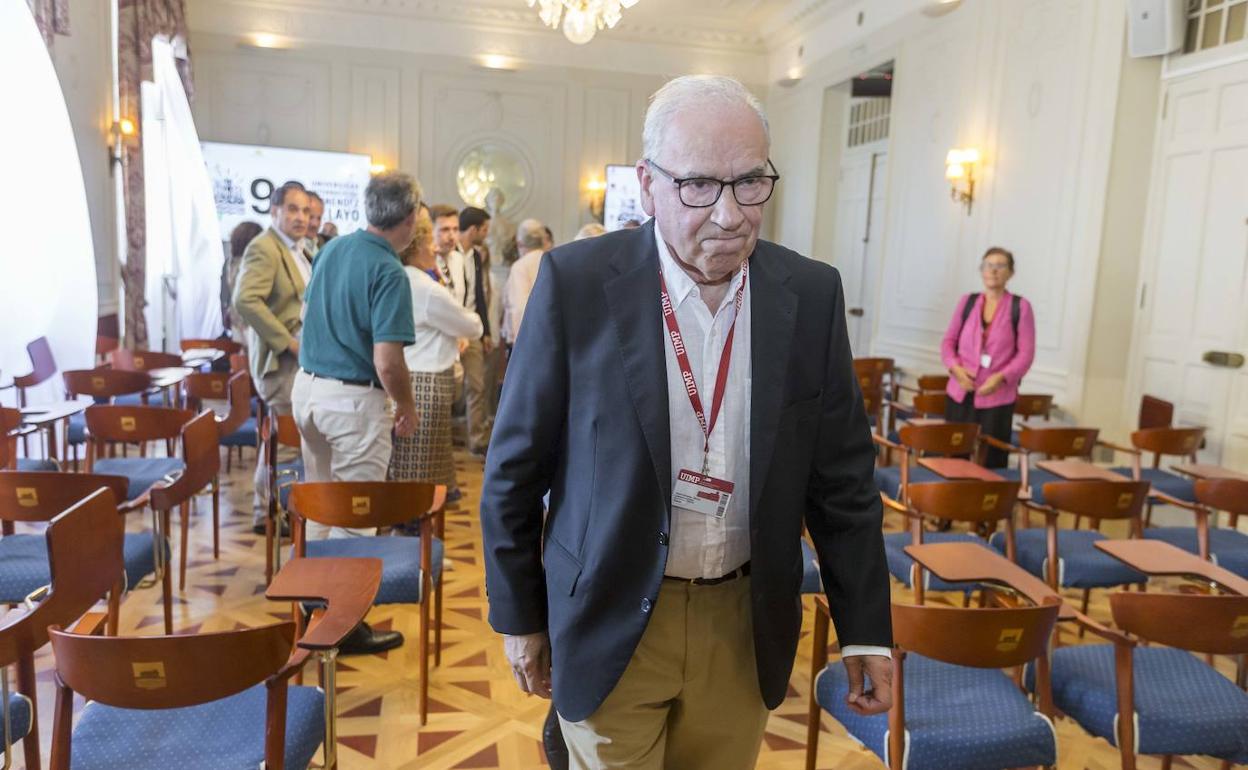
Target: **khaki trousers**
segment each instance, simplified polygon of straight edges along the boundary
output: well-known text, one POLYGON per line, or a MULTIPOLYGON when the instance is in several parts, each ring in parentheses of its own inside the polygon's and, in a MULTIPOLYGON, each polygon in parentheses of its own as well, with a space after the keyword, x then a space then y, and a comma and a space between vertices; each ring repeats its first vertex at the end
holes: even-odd
MULTIPOLYGON (((292 393, 295 376, 298 369, 297 357, 288 351, 279 355, 279 366, 276 371, 265 374, 256 384, 258 394, 269 412, 276 415, 292 415, 292 393)), ((262 524, 267 517, 268 497, 269 488, 266 458, 257 453, 257 465, 254 475, 253 514, 253 524, 262 524)), ((292 461, 299 455, 296 449, 278 446, 278 464, 292 461)))
MULTIPOLYGON (((314 377, 301 370, 296 376, 292 395, 294 416, 301 435, 306 481, 385 481, 392 448, 393 419, 388 410, 385 392, 380 388, 344 384, 335 380, 314 377)), ((376 528, 331 528, 309 521, 307 527, 307 540, 335 537, 366 536, 376 534, 376 528)))
POLYGON ((621 679, 602 704, 589 718, 577 723, 559 718, 573 767, 582 770, 634 768, 649 770, 746 770, 754 768, 768 715, 759 690, 752 632, 749 577, 711 586, 697 586, 664 579, 647 628, 621 679))
POLYGON ((467 446, 471 452, 483 453, 488 445, 492 426, 491 415, 488 408, 488 400, 485 388, 485 365, 483 347, 480 339, 472 339, 461 353, 460 358, 464 374, 464 387, 467 429, 467 446))

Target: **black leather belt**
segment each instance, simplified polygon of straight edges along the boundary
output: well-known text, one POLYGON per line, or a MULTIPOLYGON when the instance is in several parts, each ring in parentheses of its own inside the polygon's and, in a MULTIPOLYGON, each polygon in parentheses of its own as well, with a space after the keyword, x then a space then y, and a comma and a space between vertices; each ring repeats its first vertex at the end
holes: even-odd
POLYGON ((722 576, 714 578, 687 578, 665 575, 663 579, 678 582, 695 585, 709 586, 723 583, 750 575, 750 562, 747 562, 740 567, 722 576))
POLYGON ((347 380, 319 375, 303 369, 300 370, 302 371, 315 379, 323 379, 347 385, 366 387, 380 387, 378 384, 370 380, 347 380))

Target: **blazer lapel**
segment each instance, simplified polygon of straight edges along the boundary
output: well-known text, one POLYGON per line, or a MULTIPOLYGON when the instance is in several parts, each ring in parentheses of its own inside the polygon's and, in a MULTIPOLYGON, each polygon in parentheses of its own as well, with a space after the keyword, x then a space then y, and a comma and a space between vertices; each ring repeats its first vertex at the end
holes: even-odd
POLYGON ((660 309, 659 262, 654 237, 653 221, 637 230, 634 236, 639 241, 619 252, 610 260, 608 272, 615 274, 605 282, 606 303, 617 335, 627 384, 655 470, 656 475, 669 515, 671 502, 671 448, 663 329, 660 309))
POLYGON ((749 287, 751 327, 751 374, 752 380, 750 426, 750 487, 749 516, 753 522, 773 453, 785 388, 792 338, 795 326, 798 297, 785 285, 791 276, 779 264, 770 261, 756 248, 750 263, 749 287))
POLYGON ((300 301, 303 299, 305 287, 301 272, 294 261, 295 257, 275 231, 271 229, 271 236, 282 257, 282 263, 300 301))

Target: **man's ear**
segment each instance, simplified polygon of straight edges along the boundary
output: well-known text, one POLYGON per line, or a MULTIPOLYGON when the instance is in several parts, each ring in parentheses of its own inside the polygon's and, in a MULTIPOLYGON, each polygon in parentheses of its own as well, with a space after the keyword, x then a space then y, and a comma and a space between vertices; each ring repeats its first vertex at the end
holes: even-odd
POLYGON ((653 182, 653 177, 645 161, 640 159, 635 166, 640 186, 640 193, 642 208, 645 213, 652 218, 655 214, 655 209, 653 195, 651 191, 651 186, 653 182))

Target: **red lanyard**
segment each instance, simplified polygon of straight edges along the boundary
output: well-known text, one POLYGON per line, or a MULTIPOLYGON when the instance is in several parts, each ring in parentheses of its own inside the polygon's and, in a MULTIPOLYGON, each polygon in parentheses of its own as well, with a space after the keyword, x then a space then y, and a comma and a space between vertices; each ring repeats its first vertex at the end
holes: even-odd
POLYGON ((731 360, 736 321, 740 314, 748 277, 748 260, 742 264, 742 279, 734 300, 734 318, 729 328, 720 360, 714 389, 709 422, 706 417, 690 362, 661 269, 660 274, 661 302, 664 319, 689 400, 704 436, 704 457, 702 473, 708 473, 709 439, 716 425, 726 389, 731 360))

